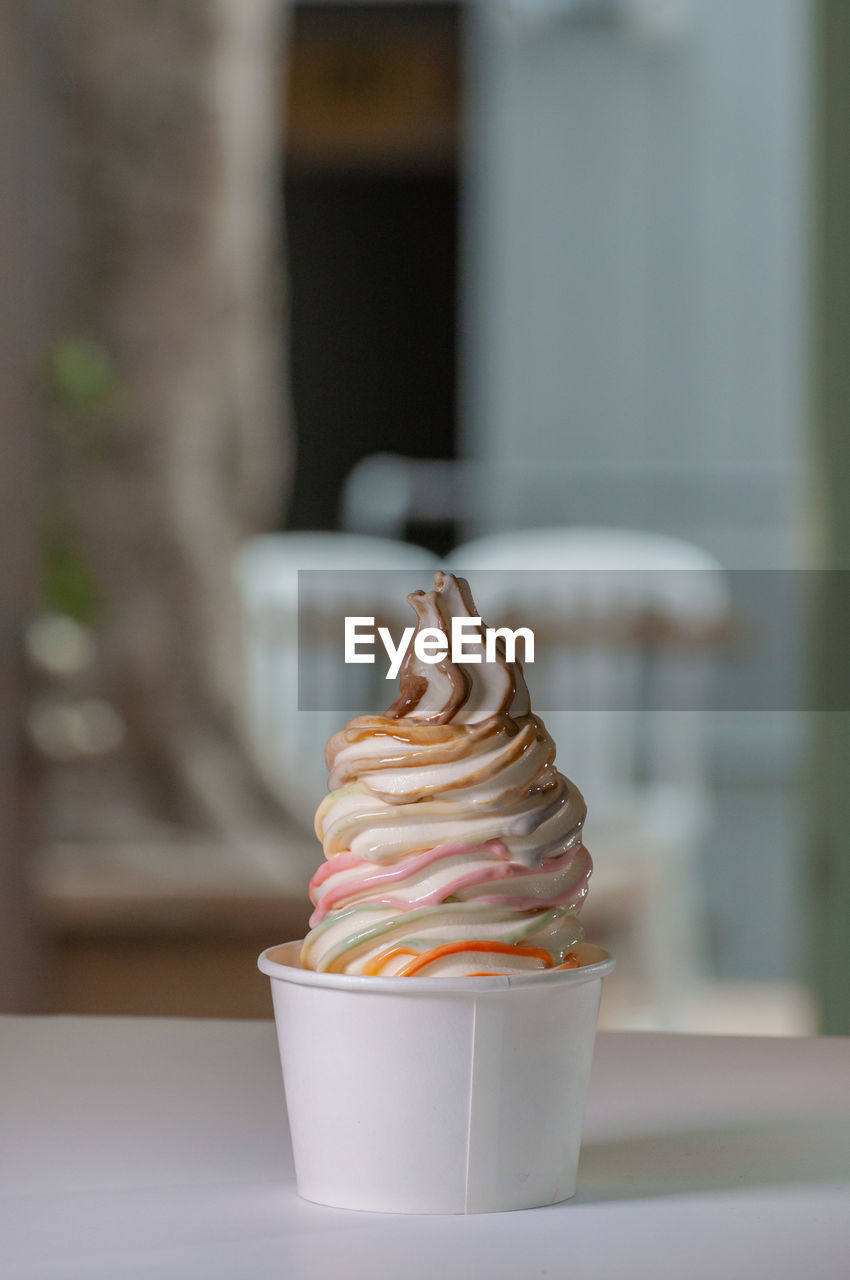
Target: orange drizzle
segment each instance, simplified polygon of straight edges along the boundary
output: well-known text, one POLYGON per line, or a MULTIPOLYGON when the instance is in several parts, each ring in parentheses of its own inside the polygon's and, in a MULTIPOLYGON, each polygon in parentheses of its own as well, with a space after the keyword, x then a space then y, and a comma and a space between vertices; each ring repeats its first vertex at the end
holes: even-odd
POLYGON ((473 951, 479 951, 528 956, 542 960, 546 968, 552 968, 552 958, 549 952, 537 947, 483 940, 476 940, 442 945, 419 955, 400 969, 396 976, 411 976, 435 960, 447 955, 473 951))
POLYGON ((379 976, 381 970, 386 962, 398 955, 411 955, 415 957, 421 954, 410 948, 402 946, 394 946, 383 951, 376 956, 363 967, 363 974, 370 976, 379 976))

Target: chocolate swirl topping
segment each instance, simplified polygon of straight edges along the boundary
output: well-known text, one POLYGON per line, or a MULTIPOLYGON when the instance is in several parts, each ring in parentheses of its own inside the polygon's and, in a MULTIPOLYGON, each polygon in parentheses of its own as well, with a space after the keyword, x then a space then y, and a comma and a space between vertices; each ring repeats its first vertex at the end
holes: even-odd
MULTIPOLYGON (((413 642, 409 647, 400 672, 400 696, 386 712, 388 718, 410 718, 443 724, 451 720, 466 723, 509 712, 515 715, 527 714, 531 705, 520 662, 507 664, 503 639, 496 640, 497 663, 455 664, 448 656, 436 664, 425 664, 416 657, 413 642)), ((450 637, 452 617, 478 617, 467 580, 438 570, 433 592, 413 592, 408 598, 417 615, 417 632, 427 628, 437 628, 450 637)), ((473 641, 466 646, 483 657, 483 645, 473 641)))

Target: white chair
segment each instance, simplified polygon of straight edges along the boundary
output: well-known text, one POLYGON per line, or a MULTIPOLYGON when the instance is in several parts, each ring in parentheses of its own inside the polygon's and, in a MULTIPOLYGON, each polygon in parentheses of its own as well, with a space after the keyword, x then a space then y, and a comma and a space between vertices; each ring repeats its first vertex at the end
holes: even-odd
POLYGON ((534 707, 542 713, 558 746, 558 764, 583 790, 589 806, 587 841, 596 865, 584 916, 590 933, 598 925, 611 931, 621 955, 616 985, 622 996, 618 1020, 655 1025, 677 1026, 704 973, 704 915, 699 862, 709 796, 704 755, 707 705, 715 656, 710 642, 729 618, 729 590, 721 566, 701 549, 680 541, 642 532, 600 528, 524 530, 475 540, 454 550, 449 566, 469 575, 481 614, 490 625, 510 620, 534 628, 540 657, 526 669, 534 707), (648 624, 660 643, 646 642, 648 624), (549 631, 556 642, 539 645, 549 631))
POLYGON ((367 534, 399 539, 404 538, 408 522, 413 519, 435 524, 453 521, 468 503, 470 475, 476 464, 450 459, 418 459, 390 453, 374 453, 360 459, 348 473, 342 489, 339 517, 342 528, 358 534, 367 534))
POLYGON ((238 553, 235 569, 242 609, 246 736, 261 773, 273 792, 306 829, 312 829, 314 811, 326 790, 325 742, 354 712, 381 709, 395 698, 395 686, 384 688, 381 663, 343 667, 341 660, 341 619, 343 614, 376 615, 406 616, 405 592, 428 585, 438 561, 428 550, 380 538, 328 532, 266 534, 247 541, 238 553), (308 602, 312 639, 299 655, 299 570, 323 570, 326 574, 313 582, 308 602), (321 687, 323 710, 299 710, 299 674, 303 683, 321 687), (353 692, 357 706, 345 708, 335 700, 353 692))

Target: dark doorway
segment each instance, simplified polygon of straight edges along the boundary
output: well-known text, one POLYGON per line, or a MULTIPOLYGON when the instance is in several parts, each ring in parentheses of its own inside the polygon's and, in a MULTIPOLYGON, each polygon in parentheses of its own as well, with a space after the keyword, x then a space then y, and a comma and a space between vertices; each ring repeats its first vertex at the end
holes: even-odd
MULTIPOLYGON (((354 464, 369 453, 386 451, 417 457, 452 458, 456 452, 456 304, 458 183, 455 151, 457 22, 453 7, 403 7, 402 16, 372 15, 358 6, 356 20, 344 11, 296 14, 284 200, 288 257, 292 387, 298 464, 286 527, 293 529, 336 529, 342 483, 354 464)), ((437 551, 449 549, 453 531, 438 527, 416 530, 437 551)))

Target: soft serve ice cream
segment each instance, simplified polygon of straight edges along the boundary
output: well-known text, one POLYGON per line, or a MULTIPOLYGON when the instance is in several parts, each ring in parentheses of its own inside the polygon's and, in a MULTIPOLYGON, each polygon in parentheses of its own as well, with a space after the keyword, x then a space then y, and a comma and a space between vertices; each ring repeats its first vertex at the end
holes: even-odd
MULTIPOLYGON (((316 811, 316 829, 327 859, 311 880, 310 895, 315 908, 302 951, 302 966, 318 971, 381 976, 448 976, 515 973, 579 965, 573 949, 583 938, 577 915, 587 891, 592 861, 581 840, 587 806, 576 786, 555 769, 555 746, 540 719, 532 713, 521 664, 507 661, 503 642, 498 641, 494 662, 485 662, 482 641, 478 662, 421 662, 411 642, 402 667, 400 697, 383 716, 357 716, 327 744, 330 792, 316 811)), ((450 637, 452 617, 478 617, 467 582, 449 573, 436 573, 434 591, 410 595, 419 630, 436 627, 450 637)))

